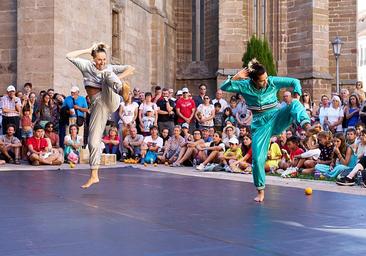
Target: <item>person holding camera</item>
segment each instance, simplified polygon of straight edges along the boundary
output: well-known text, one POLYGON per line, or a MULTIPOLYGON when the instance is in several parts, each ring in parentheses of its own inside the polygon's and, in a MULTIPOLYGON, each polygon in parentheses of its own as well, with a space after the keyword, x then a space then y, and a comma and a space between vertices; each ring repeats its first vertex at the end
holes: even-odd
POLYGON ((3 134, 6 134, 6 131, 9 124, 14 124, 16 128, 15 135, 18 139, 21 139, 20 128, 19 130, 20 124, 20 112, 22 107, 21 106, 21 100, 17 97, 15 96, 16 92, 15 86, 11 85, 10 84, 7 88, 7 95, 6 95, 1 98, 2 118, 2 128, 3 134))

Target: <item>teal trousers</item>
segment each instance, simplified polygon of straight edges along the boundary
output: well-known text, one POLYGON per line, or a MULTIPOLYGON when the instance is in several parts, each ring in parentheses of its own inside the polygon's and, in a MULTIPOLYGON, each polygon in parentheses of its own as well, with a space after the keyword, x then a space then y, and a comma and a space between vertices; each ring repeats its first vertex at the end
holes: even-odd
POLYGON ((253 120, 251 125, 252 137, 252 170, 255 187, 259 190, 263 190, 265 187, 265 162, 267 158, 267 153, 269 148, 270 138, 275 135, 279 135, 293 123, 293 121, 302 126, 303 126, 311 121, 303 105, 297 100, 293 100, 291 104, 281 108, 274 108, 263 112, 253 113, 253 120))

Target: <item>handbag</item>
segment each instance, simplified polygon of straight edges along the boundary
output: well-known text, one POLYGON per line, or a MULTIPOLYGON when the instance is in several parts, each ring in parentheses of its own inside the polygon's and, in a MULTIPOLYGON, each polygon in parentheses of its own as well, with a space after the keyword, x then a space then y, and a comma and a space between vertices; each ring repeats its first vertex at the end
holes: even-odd
MULTIPOLYGON (((79 111, 75 110, 76 118, 76 125, 79 127, 83 126, 85 121, 85 118, 82 116, 78 116, 78 112, 79 111)), ((73 97, 73 104, 76 105, 75 103, 75 99, 73 97)))

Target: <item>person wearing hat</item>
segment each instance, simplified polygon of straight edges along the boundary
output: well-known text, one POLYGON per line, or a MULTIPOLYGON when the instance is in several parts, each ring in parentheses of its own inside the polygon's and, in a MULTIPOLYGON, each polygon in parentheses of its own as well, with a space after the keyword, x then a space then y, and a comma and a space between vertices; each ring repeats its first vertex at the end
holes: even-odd
POLYGON ((163 147, 163 139, 159 136, 158 135, 158 127, 156 126, 152 126, 151 128, 150 126, 150 131, 151 135, 145 137, 143 143, 141 147, 141 164, 147 163, 151 163, 151 164, 156 162, 158 154, 161 150, 163 147))
MULTIPOLYGON (((63 103, 63 107, 65 107, 69 115, 69 125, 73 124, 78 124, 79 130, 79 134, 82 138, 83 136, 84 132, 84 123, 77 123, 78 116, 80 120, 80 117, 85 119, 85 116, 88 111, 88 105, 85 97, 80 95, 79 96, 80 88, 76 86, 72 86, 70 90, 71 95, 66 97, 63 103)), ((69 134, 68 132, 69 128, 67 126, 66 129, 67 134, 69 134)))
POLYGON ((134 68, 128 65, 114 65, 106 64, 107 56, 107 46, 103 43, 93 44, 89 49, 71 51, 65 57, 80 70, 83 76, 84 85, 88 96, 91 102, 90 115, 88 145, 90 152, 89 162, 91 171, 89 179, 81 187, 86 189, 92 185, 99 182, 99 177, 98 173, 99 169, 101 153, 101 140, 109 115, 117 110, 120 104, 121 96, 127 101, 130 91, 129 85, 120 81, 127 76, 133 74, 134 68), (84 54, 91 54, 93 61, 78 57, 84 54))
POLYGON ((141 121, 140 127, 143 134, 143 136, 149 136, 150 134, 150 128, 154 126, 155 121, 155 117, 153 116, 154 112, 153 108, 151 106, 147 106, 146 109, 145 115, 143 117, 141 121))
MULTIPOLYGON (((189 92, 188 88, 184 88, 182 89, 183 97, 178 100, 176 104, 176 110, 178 118, 177 121, 180 125, 184 123, 193 124, 193 120, 196 108, 196 106, 194 100, 189 98, 189 92)), ((189 129, 192 133, 194 129, 194 125, 190 125, 189 129)))
POLYGON ((16 128, 15 135, 18 139, 21 139, 21 135, 19 127, 20 125, 21 100, 17 97, 15 96, 16 92, 15 86, 11 85, 10 84, 7 88, 7 95, 5 95, 1 98, 2 118, 2 130, 3 134, 6 134, 7 126, 10 124, 14 124, 16 128))
POLYGON ((255 59, 248 62, 248 67, 240 71, 232 77, 229 76, 227 80, 221 85, 221 89, 228 92, 239 93, 243 96, 247 104, 247 108, 253 112, 253 121, 251 125, 252 136, 253 168, 252 172, 253 176, 254 184, 257 190, 257 196, 253 199, 257 202, 261 202, 264 200, 265 178, 265 164, 271 136, 279 134, 288 127, 295 121, 306 130, 310 128, 310 119, 304 107, 298 100, 294 100, 287 106, 283 108, 278 108, 277 94, 280 89, 286 87, 292 87, 295 98, 299 98, 301 94, 301 85, 298 79, 268 76, 265 67, 255 59))
POLYGON ((230 165, 241 158, 242 158, 242 151, 240 147, 239 146, 239 142, 237 138, 236 137, 232 137, 229 141, 229 148, 220 156, 219 157, 221 161, 222 164, 230 166, 228 165, 230 165))

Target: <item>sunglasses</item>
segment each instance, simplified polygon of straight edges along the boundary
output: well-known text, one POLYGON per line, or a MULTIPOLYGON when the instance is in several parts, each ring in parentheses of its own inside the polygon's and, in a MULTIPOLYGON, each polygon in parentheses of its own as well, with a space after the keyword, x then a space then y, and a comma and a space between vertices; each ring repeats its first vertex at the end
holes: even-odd
POLYGON ((203 99, 208 100, 211 98, 206 97, 203 99))
POLYGON ((200 135, 200 133, 199 132, 195 132, 194 135, 200 135))

